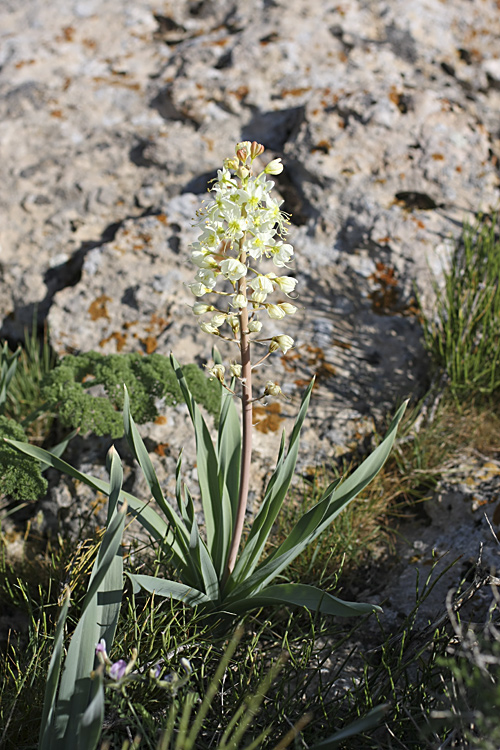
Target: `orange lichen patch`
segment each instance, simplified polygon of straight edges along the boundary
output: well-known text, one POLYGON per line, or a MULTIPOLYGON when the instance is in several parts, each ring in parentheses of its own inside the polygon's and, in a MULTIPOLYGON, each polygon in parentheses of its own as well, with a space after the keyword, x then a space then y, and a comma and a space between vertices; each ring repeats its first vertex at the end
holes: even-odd
POLYGON ((95 375, 91 374, 92 373, 88 373, 84 375, 81 382, 83 383, 95 380, 95 375))
POLYGON ((420 229, 425 229, 425 224, 421 220, 416 218, 415 216, 411 216, 411 218, 416 224, 420 229))
POLYGON ((160 443, 154 448, 154 452, 161 457, 164 457, 166 454, 166 450, 169 446, 169 444, 167 443, 160 443))
POLYGON ((163 425, 167 423, 167 417, 163 415, 159 415, 154 421, 154 424, 163 425))
POLYGON ((168 220, 166 215, 162 213, 157 215, 156 218, 159 222, 165 225, 169 224, 168 223, 168 220))
POLYGON ((62 118, 63 116, 62 110, 58 109, 54 110, 53 109, 50 113, 51 116, 55 118, 62 118))
POLYGON ((87 48, 92 50, 96 48, 97 44, 98 43, 94 40, 89 38, 84 38, 81 43, 87 48))
POLYGON ((382 244, 387 244, 390 242, 390 238, 389 236, 385 236, 376 240, 377 243, 382 244))
POLYGON ((276 432, 286 417, 280 415, 280 405, 277 401, 267 406, 253 406, 253 413, 254 425, 257 430, 265 434, 272 432, 276 432))
POLYGON ((249 91, 249 87, 245 85, 240 85, 237 89, 228 91, 228 94, 235 96, 239 101, 241 101, 248 95, 249 91))
POLYGON ((150 317, 150 321, 148 326, 145 326, 145 331, 149 333, 153 333, 155 331, 160 332, 165 329, 168 323, 167 319, 154 313, 152 313, 150 317))
POLYGON ((26 65, 32 65, 35 63, 35 59, 31 59, 27 60, 22 60, 16 63, 15 66, 16 69, 20 69, 26 65))
POLYGON ((97 320, 101 318, 110 319, 109 316, 106 305, 106 303, 112 301, 112 298, 108 297, 107 295, 103 294, 94 300, 90 305, 88 309, 90 316, 93 321, 97 320))
POLYGON ((300 87, 288 89, 281 89, 281 97, 290 96, 300 96, 304 93, 310 92, 311 88, 309 85, 308 87, 300 87))
POLYGON ((376 271, 369 277, 376 283, 377 287, 374 291, 369 294, 369 297, 372 301, 372 307, 373 311, 381 314, 393 311, 398 302, 397 281, 394 268, 389 267, 381 262, 377 262, 376 267, 376 271))
POLYGON ((433 160, 438 161, 442 161, 445 159, 444 155, 443 155, 439 153, 433 153, 431 156, 433 160))
POLYGON ((137 320, 133 321, 128 321, 124 323, 123 322, 122 328, 125 330, 127 330, 133 326, 137 325, 139 321, 137 320))
POLYGON ((138 91, 141 87, 139 83, 127 81, 122 75, 118 78, 108 78, 101 76, 95 76, 92 80, 97 84, 102 84, 114 86, 121 86, 129 89, 138 91))
POLYGON ((158 345, 157 338, 154 336, 148 336, 145 338, 139 338, 140 342, 145 346, 146 354, 152 354, 156 350, 158 345))
POLYGON ((117 352, 122 351, 126 343, 127 335, 120 332, 113 332, 111 335, 103 339, 99 342, 99 346, 102 347, 109 342, 114 339, 116 342, 116 348, 117 352))
POLYGON ((332 342, 333 345, 345 350, 349 350, 352 348, 352 344, 335 338, 332 342))
POLYGON ((55 37, 58 42, 59 41, 72 42, 74 38, 75 30, 72 26, 67 26, 62 28, 62 36, 55 37))
POLYGON ((321 152, 327 155, 332 147, 332 145, 326 140, 321 140, 311 148, 311 153, 317 152, 321 152))

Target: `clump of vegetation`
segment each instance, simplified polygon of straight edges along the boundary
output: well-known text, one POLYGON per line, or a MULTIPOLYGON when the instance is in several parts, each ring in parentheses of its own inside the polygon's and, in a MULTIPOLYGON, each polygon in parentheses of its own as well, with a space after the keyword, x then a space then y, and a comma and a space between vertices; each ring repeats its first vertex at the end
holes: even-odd
MULTIPOLYGON (((133 419, 139 423, 153 421, 158 417, 163 406, 174 405, 182 401, 182 394, 169 359, 156 353, 144 356, 137 353, 104 355, 93 351, 87 353, 66 356, 46 377, 42 389, 43 396, 51 408, 56 410, 61 424, 66 427, 79 428, 84 432, 91 431, 98 435, 110 435, 113 439, 123 436, 123 424, 124 384, 128 389, 133 419)), ((197 365, 189 364, 183 370, 197 401, 213 415, 217 414, 220 401, 220 386, 215 380, 209 381, 197 365)))
POLYGON ((445 286, 443 292, 436 289, 438 297, 436 319, 427 319, 424 323, 425 341, 436 365, 445 371, 450 389, 455 396, 467 394, 490 394, 500 388, 500 237, 496 217, 482 216, 474 227, 465 223, 462 235, 445 278, 445 286))
POLYGON ((20 441, 27 441, 26 434, 22 427, 13 420, 0 414, 0 494, 8 495, 17 500, 29 501, 37 499, 46 492, 47 482, 42 476, 39 463, 8 445, 2 438, 8 438, 20 441))

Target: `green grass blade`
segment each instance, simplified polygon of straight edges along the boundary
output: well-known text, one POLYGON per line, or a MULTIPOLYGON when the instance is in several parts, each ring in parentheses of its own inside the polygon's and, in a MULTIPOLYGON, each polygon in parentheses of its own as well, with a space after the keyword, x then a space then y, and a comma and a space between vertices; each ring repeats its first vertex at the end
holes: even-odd
POLYGON ((387 705, 382 705, 376 707, 371 710, 363 717, 353 722, 346 728, 337 732, 329 738, 311 746, 310 750, 336 750, 344 740, 371 730, 382 720, 388 709, 387 705))

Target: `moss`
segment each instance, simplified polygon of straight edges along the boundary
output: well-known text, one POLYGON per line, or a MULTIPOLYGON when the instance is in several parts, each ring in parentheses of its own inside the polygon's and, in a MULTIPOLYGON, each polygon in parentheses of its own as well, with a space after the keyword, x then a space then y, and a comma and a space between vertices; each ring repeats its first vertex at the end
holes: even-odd
POLYGON ((47 482, 42 476, 38 462, 31 458, 21 453, 3 441, 4 437, 19 441, 26 442, 26 435, 22 427, 10 418, 0 415, 0 494, 8 495, 18 500, 36 500, 47 491, 47 482))
MULTIPOLYGON (((156 353, 144 356, 137 353, 104 355, 96 352, 89 352, 74 356, 70 355, 62 359, 60 363, 45 379, 42 392, 50 408, 57 409, 59 419, 64 426, 75 428, 79 427, 83 432, 91 431, 98 435, 110 435, 113 439, 123 436, 122 410, 123 406, 123 384, 127 386, 130 398, 131 414, 137 423, 153 422, 159 415, 159 409, 182 402, 182 394, 169 359, 156 353)), ((195 399, 214 415, 218 413, 220 394, 219 384, 208 380, 196 365, 191 364, 182 369, 195 399)))

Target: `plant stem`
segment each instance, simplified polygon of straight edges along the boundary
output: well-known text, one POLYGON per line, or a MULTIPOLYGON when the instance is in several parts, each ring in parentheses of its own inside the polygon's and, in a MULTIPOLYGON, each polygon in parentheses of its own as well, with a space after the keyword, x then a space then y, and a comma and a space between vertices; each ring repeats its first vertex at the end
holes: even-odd
MULTIPOLYGON (((241 308, 240 317, 240 345, 242 370, 241 374, 242 380, 242 451, 240 471, 240 480, 237 513, 234 523, 232 539, 223 580, 223 586, 234 568, 243 530, 248 498, 252 445, 252 378, 249 335, 248 326, 248 308, 241 308)), ((238 283, 238 292, 246 297, 246 278, 242 277, 238 283)), ((240 261, 245 264, 246 258, 246 253, 243 248, 243 240, 240 240, 240 261)))

